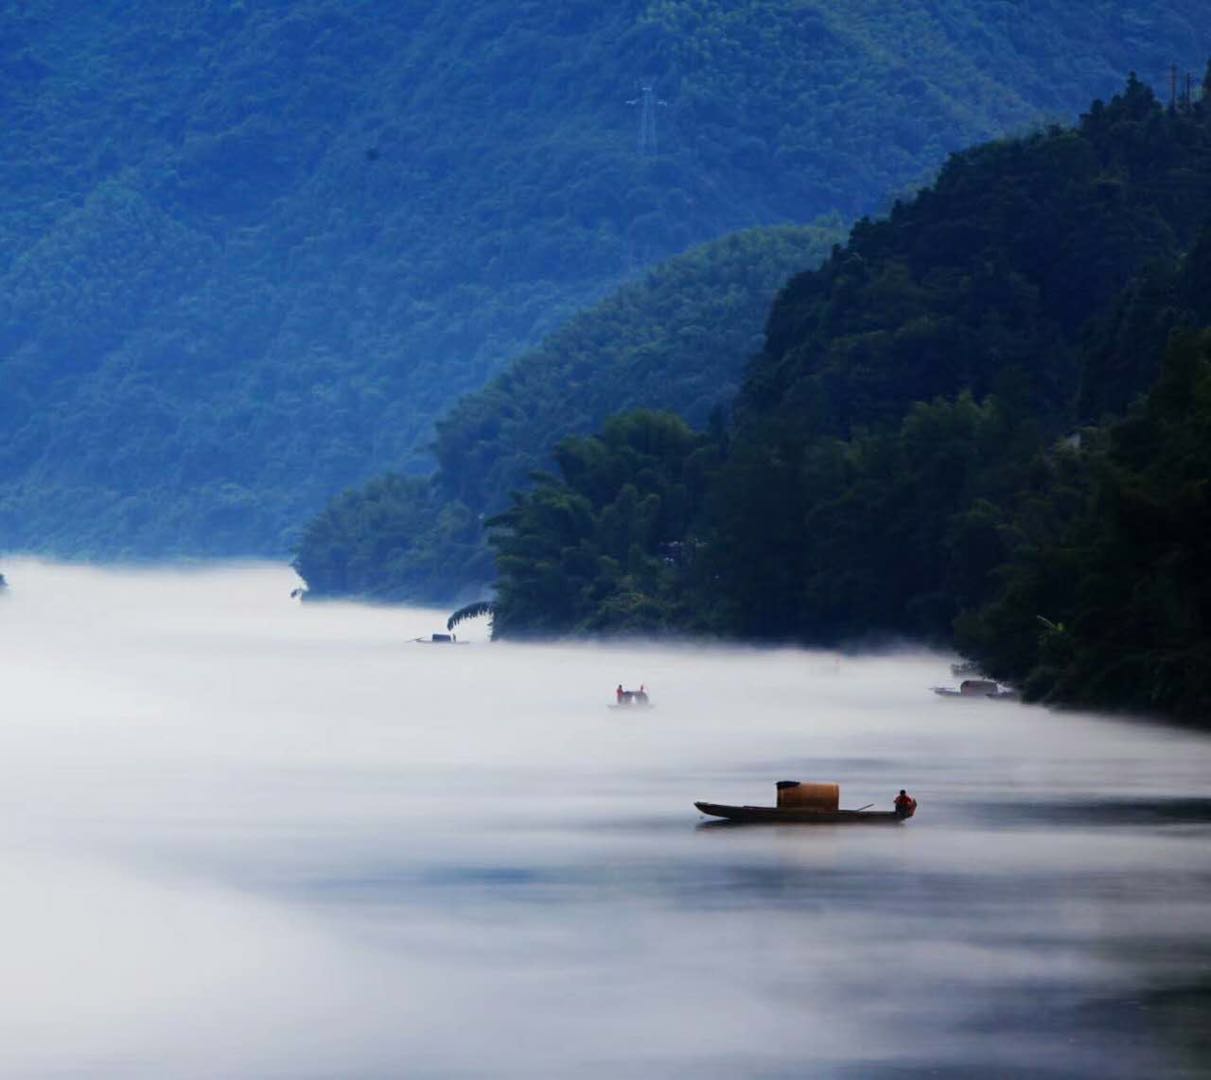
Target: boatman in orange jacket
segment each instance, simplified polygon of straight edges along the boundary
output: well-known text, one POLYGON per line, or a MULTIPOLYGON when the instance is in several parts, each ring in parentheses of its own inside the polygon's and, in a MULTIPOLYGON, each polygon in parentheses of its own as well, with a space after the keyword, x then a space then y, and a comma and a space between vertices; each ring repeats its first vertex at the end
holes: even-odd
POLYGON ((901 789, 898 795, 894 800, 894 808, 897 815, 901 818, 910 818, 914 814, 917 807, 917 801, 906 793, 905 789, 901 789))

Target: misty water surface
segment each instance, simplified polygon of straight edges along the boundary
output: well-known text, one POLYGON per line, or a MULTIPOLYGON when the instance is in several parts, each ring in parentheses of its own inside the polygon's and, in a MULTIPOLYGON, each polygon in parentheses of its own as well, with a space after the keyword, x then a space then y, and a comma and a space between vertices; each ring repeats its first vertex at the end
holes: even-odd
POLYGON ((927 687, 950 680, 945 658, 640 646, 509 646, 482 641, 450 648, 407 642, 441 628, 444 613, 290 602, 291 572, 272 565, 187 572, 113 572, 7 560, 10 591, 0 602, 4 715, 0 730, 0 1073, 17 1076, 431 1077, 1174 1076, 1206 1074, 1205 1004, 1211 946, 1211 741, 1193 733, 999 703, 938 700, 927 687), (917 818, 901 828, 705 827, 692 801, 771 803, 777 778, 839 780, 843 806, 888 805, 901 785, 921 800, 917 818), (649 685, 656 710, 624 716, 605 708, 617 682, 649 685))

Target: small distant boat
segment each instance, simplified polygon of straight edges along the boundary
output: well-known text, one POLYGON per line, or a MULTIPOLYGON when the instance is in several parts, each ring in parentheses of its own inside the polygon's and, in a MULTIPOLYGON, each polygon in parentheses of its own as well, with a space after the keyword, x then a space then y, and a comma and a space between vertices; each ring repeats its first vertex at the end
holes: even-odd
POLYGON ((931 688, 934 693, 942 697, 976 699, 982 698, 998 700, 1016 700, 1018 696, 1016 691, 1001 686, 993 680, 983 679, 966 679, 961 682, 958 688, 936 686, 931 688))
POLYGON ((412 639, 413 643, 428 644, 445 644, 460 645, 471 644, 468 642, 459 642, 454 634, 433 633, 429 638, 421 637, 412 639))
POLYGON ((777 781, 777 806, 736 806, 697 801, 693 804, 701 813, 738 823, 839 824, 897 824, 912 816, 915 811, 915 801, 909 799, 906 811, 873 811, 865 807, 850 810, 839 808, 839 785, 834 783, 808 783, 797 781, 777 781))

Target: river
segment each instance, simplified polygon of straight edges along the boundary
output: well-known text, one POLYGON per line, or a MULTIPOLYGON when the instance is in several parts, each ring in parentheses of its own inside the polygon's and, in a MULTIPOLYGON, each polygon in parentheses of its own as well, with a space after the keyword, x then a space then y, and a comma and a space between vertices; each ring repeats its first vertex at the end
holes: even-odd
POLYGON ((421 645, 409 640, 442 629, 443 612, 292 602, 293 574, 274 564, 133 571, 8 560, 0 623, 4 712, 0 728, 0 1071, 4 1076, 259 1077, 1151 1077, 1208 1075, 1211 926, 1211 738, 1168 727, 996 702, 940 700, 928 687, 952 680, 945 656, 625 645, 488 644, 482 622, 459 629, 466 646, 421 645), (887 828, 706 826, 692 802, 772 803, 776 779, 838 780, 844 806, 888 808, 900 786, 920 800, 916 819, 887 828), (628 715, 607 709, 617 683, 648 685, 655 709, 628 715))

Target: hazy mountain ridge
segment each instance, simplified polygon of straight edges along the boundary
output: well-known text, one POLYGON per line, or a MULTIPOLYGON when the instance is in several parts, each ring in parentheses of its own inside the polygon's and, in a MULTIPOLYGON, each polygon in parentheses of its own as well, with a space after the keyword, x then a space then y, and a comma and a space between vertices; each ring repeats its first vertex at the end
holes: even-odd
POLYGON ((838 223, 826 222, 814 227, 777 227, 735 233, 667 261, 572 318, 537 347, 521 355, 483 389, 465 397, 439 421, 435 452, 440 467, 430 480, 388 475, 336 497, 306 527, 294 563, 315 597, 345 595, 444 602, 491 581, 496 575, 482 522, 486 516, 506 507, 510 491, 528 486, 531 472, 552 467, 554 444, 568 435, 590 433, 617 410, 646 406, 674 410, 696 424, 705 424, 713 409, 726 410, 740 383, 746 359, 759 348, 766 314, 779 286, 802 265, 818 264, 843 233, 838 223))
POLYGON ((1057 3, 1008 20, 997 4, 824 6, 774 2, 538 6, 191 0, 127 4, 30 0, 7 4, 0 70, 0 367, 5 393, 0 409, 0 545, 79 554, 282 552, 300 522, 334 492, 387 468, 419 467, 433 419, 517 352, 630 273, 698 242, 745 225, 861 212, 926 174, 950 148, 1048 112, 1071 110, 1136 65, 1160 79, 1169 60, 1190 61, 1202 7, 1187 0, 1071 15, 1057 3), (658 144, 639 153, 637 87, 655 80, 658 144))

